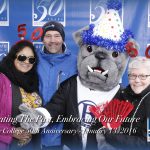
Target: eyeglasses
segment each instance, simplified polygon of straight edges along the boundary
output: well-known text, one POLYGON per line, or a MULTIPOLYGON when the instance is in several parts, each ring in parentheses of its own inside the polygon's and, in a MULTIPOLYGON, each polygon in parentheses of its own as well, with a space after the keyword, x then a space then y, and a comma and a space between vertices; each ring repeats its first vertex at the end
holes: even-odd
POLYGON ((142 75, 129 74, 128 76, 130 80, 135 80, 137 77, 141 80, 146 80, 148 76, 149 78, 150 75, 144 75, 140 74, 142 75))
POLYGON ((19 55, 15 57, 17 58, 17 60, 21 62, 23 62, 27 60, 27 58, 30 64, 34 64, 36 60, 35 57, 31 56, 28 57, 24 55, 19 55))

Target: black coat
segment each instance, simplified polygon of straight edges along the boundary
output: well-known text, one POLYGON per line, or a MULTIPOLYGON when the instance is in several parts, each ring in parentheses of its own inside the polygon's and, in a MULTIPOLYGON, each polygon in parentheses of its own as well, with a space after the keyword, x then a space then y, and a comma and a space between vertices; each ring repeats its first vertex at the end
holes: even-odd
MULTIPOLYGON (((135 120, 132 125, 132 122, 124 122, 122 123, 120 131, 119 131, 115 133, 106 132, 105 136, 104 134, 107 143, 108 143, 117 149, 150 149, 150 143, 147 142, 147 118, 150 118, 150 86, 143 91, 142 93, 138 94, 134 94, 134 93, 129 85, 126 89, 121 91, 120 94, 119 99, 122 100, 127 100, 131 102, 134 106, 134 108, 128 116, 128 118, 139 118, 138 122, 137 120, 135 120)), ((88 141, 87 150, 96 149, 97 149, 97 146, 98 142, 96 138, 96 134, 89 134, 88 137, 88 141)), ((100 123, 96 123, 98 124, 92 126, 91 129, 93 130, 97 130, 101 127, 100 123)))
MULTIPOLYGON (((77 83, 76 76, 73 76, 61 84, 58 90, 54 95, 51 100, 45 107, 50 113, 55 122, 60 122, 55 119, 59 118, 57 117, 63 115, 63 117, 69 118, 70 116, 74 117, 79 118, 78 106, 77 99, 77 83)), ((63 131, 76 131, 71 134, 67 133, 63 133, 62 138, 62 143, 66 145, 70 148, 75 150, 79 150, 82 149, 82 138, 80 130, 81 132, 81 127, 80 122, 76 122, 64 122, 64 126, 63 131)))
MULTIPOLYGON (((54 95, 51 100, 45 107, 49 112, 53 118, 53 122, 54 121, 58 122, 58 116, 64 115, 63 116, 63 117, 68 118, 71 116, 73 118, 79 118, 78 104, 77 95, 77 76, 72 76, 72 77, 68 79, 62 83, 57 91, 54 95)), ((82 148, 82 142, 81 127, 81 123, 77 121, 73 121, 71 122, 64 122, 64 126, 63 131, 72 131, 72 133, 63 132, 62 137, 62 143, 66 145, 72 150, 81 150, 82 148)))

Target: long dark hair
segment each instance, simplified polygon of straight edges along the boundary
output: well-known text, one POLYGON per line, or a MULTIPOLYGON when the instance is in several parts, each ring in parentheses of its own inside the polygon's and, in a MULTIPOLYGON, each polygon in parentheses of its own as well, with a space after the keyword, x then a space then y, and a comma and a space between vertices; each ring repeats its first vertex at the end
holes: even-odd
POLYGON ((38 77, 36 69, 37 69, 37 64, 38 58, 35 49, 33 45, 30 41, 25 40, 21 40, 12 46, 7 56, 5 56, 0 64, 0 72, 4 73, 10 80, 12 82, 16 85, 22 87, 25 91, 29 92, 33 92, 38 90, 38 77), (26 47, 32 48, 31 49, 34 54, 34 58, 35 56, 36 61, 33 65, 32 69, 26 73, 21 72, 17 70, 14 64, 14 60, 16 59, 16 54, 21 51, 21 50, 26 47))

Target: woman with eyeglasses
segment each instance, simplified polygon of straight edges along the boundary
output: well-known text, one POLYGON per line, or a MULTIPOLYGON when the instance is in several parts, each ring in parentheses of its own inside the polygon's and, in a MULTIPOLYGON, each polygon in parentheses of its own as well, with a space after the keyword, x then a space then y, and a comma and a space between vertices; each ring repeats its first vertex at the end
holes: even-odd
POLYGON ((100 129, 101 125, 99 122, 91 127, 91 130, 99 131, 95 134, 89 134, 88 136, 88 140, 89 144, 87 147, 87 150, 91 150, 91 146, 90 145, 92 145, 92 150, 105 150, 132 150, 130 149, 137 150, 149 150, 150 148, 150 59, 140 56, 133 58, 129 61, 128 70, 128 76, 129 84, 125 89, 121 90, 120 94, 118 96, 120 100, 126 100, 133 104, 134 108, 124 120, 119 115, 117 120, 122 119, 122 123, 120 127, 116 129, 102 129, 100 133, 100 129), (148 120, 149 117, 149 122, 148 120), (149 134, 148 132, 149 129, 149 134))
POLYGON ((22 129, 16 121, 15 117, 20 113, 18 108, 21 103, 25 103, 27 105, 32 108, 35 108, 41 106, 42 102, 42 101, 38 94, 37 95, 38 89, 38 76, 36 71, 37 61, 37 57, 34 46, 31 42, 25 40, 21 40, 11 47, 11 48, 7 56, 3 58, 3 59, 0 63, 0 150, 3 149, 3 150, 10 149, 8 150, 15 149, 26 149, 26 150, 34 148, 37 149, 38 141, 39 137, 38 139, 39 134, 32 134, 29 131, 22 129))

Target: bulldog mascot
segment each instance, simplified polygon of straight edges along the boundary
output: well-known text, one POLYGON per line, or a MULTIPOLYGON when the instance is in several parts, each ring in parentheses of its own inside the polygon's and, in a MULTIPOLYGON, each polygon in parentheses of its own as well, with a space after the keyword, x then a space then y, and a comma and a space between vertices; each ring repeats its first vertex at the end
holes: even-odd
MULTIPOLYGON (((77 150, 81 150, 86 148, 88 132, 91 125, 96 120, 92 114, 89 110, 89 107, 94 106, 101 105, 111 101, 115 97, 116 97, 120 90, 120 82, 128 61, 129 54, 131 55, 136 54, 131 50, 137 49, 137 45, 133 39, 132 33, 128 30, 124 30, 124 29, 119 16, 118 11, 121 7, 121 3, 112 3, 112 1, 108 1, 107 10, 96 24, 91 24, 85 27, 74 33, 74 38, 80 49, 78 57, 78 75, 73 76, 61 84, 58 90, 53 96, 51 101, 47 105, 42 108, 33 109, 29 108, 24 104, 20 106, 20 110, 22 114, 18 116, 18 120, 23 128, 30 129, 35 129, 39 128, 44 127, 50 123, 55 122, 64 122, 64 127, 62 131, 62 144, 65 145, 63 149, 77 150), (24 121, 23 118, 25 115, 31 118, 31 122, 24 121)), ((54 133, 59 131, 53 131, 54 133)))

